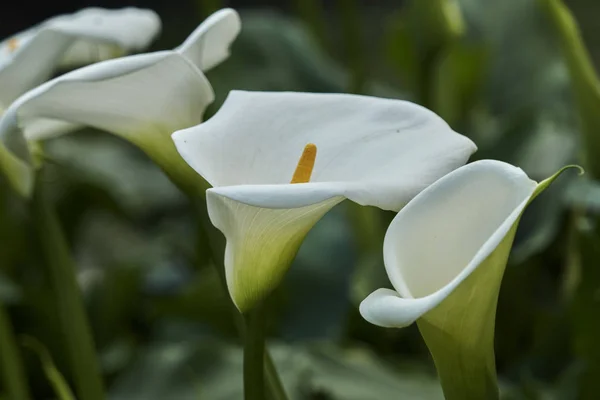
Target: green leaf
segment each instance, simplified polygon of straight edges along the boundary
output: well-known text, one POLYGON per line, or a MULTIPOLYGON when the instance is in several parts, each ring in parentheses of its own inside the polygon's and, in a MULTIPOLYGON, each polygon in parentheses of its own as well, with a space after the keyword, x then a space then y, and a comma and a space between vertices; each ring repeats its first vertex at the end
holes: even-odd
POLYGON ((19 347, 15 339, 15 335, 11 321, 7 311, 0 300, 0 372, 1 382, 7 392, 7 395, 13 400, 29 400, 31 397, 29 391, 27 378, 22 359, 19 347))
POLYGON ((76 400, 76 399, 71 390, 64 377, 56 367, 49 352, 46 349, 41 343, 32 337, 28 336, 21 339, 23 346, 27 347, 36 353, 41 361, 43 370, 48 380, 51 384, 59 400, 76 400))
POLYGON ((41 245, 48 276, 51 282, 53 299, 56 303, 59 323, 63 337, 63 346, 68 356, 70 371, 74 379, 76 390, 79 396, 88 400, 104 400, 103 384, 91 330, 88 321, 81 293, 76 278, 76 267, 71 257, 69 246, 66 240, 57 216, 47 196, 46 185, 47 176, 43 174, 43 168, 37 176, 31 207, 37 235, 41 245))
POLYGON ((584 143, 585 159, 584 165, 589 171, 592 176, 596 178, 600 177, 600 160, 597 156, 600 152, 600 112, 600 83, 598 79, 588 52, 584 44, 576 21, 566 6, 559 0, 539 0, 540 4, 548 13, 561 46, 563 56, 568 67, 581 121, 582 138, 584 143))

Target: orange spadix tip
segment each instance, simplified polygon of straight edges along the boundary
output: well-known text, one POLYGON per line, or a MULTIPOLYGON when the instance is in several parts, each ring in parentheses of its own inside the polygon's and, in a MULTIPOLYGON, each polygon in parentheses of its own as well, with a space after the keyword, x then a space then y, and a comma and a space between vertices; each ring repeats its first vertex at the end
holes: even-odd
POLYGON ((14 38, 12 38, 7 41, 7 47, 10 52, 11 52, 15 51, 18 47, 19 46, 19 42, 18 39, 14 38))
POLYGON ((317 149, 316 145, 312 143, 308 143, 305 147, 301 156, 299 160, 291 181, 290 183, 294 184, 299 183, 308 183, 310 180, 313 171, 317 153, 317 149))

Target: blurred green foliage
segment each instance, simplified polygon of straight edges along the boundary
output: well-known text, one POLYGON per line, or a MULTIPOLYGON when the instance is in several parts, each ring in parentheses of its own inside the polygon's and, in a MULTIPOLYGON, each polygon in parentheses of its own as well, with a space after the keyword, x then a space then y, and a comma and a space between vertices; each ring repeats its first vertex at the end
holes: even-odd
MULTIPOLYGON (((501 291, 496 328, 496 356, 504 399, 596 399, 600 388, 600 232, 597 224, 600 201, 595 162, 600 159, 598 116, 598 80, 573 22, 548 12, 554 0, 412 0, 396 6, 348 0, 335 2, 299 1, 294 2, 291 15, 260 8, 241 9, 243 31, 233 47, 231 59, 208 74, 217 96, 214 112, 231 89, 353 92, 413 100, 438 112, 456 130, 471 137, 480 148, 475 157, 505 160, 522 168, 535 180, 546 178, 567 163, 580 162, 590 171, 584 183, 564 177, 529 208, 521 223, 501 291)), ((90 130, 48 142, 48 187, 74 255, 110 399, 241 399, 241 353, 231 303, 210 263, 210 255, 198 243, 193 206, 140 151, 114 137, 90 130)), ((269 329, 274 357, 292 399, 440 399, 442 395, 428 353, 416 329, 388 330, 371 326, 358 316, 357 303, 373 289, 388 285, 380 254, 382 235, 393 214, 371 209, 360 211, 344 203, 326 216, 309 235, 282 287, 272 296, 269 329)), ((36 352, 22 346, 28 381, 36 399, 58 398, 47 371, 62 371, 68 383, 74 378, 66 373, 67 355, 58 325, 59 312, 51 300, 53 282, 42 267, 41 252, 26 206, 0 182, 0 297, 18 338, 29 337, 44 345, 36 352)), ((178 15, 173 9, 164 16, 164 34, 156 48, 174 47, 218 2, 197 1, 197 15, 178 15)), ((597 4, 594 0, 569 1, 581 21, 585 40, 598 45, 597 4)), ((591 60, 600 60, 600 51, 594 46, 591 60)))

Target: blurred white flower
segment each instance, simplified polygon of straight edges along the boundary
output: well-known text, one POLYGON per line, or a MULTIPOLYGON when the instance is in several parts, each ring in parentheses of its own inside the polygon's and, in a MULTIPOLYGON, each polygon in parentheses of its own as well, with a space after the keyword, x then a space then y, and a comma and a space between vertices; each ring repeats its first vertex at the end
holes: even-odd
POLYGON ((203 124, 175 133, 173 138, 182 157, 215 188, 207 190, 207 207, 212 222, 227 238, 225 258, 226 277, 231 297, 240 311, 247 311, 271 291, 282 279, 308 231, 326 212, 346 198, 362 205, 376 206, 388 210, 398 210, 417 193, 448 172, 464 164, 477 148, 470 140, 456 133, 440 118, 432 112, 411 102, 343 94, 278 93, 233 91, 215 116, 203 124))
POLYGON ((529 178, 521 169, 500 161, 482 160, 464 166, 441 178, 419 194, 396 215, 386 234, 383 247, 385 268, 394 289, 379 289, 367 297, 360 305, 360 313, 369 322, 384 327, 405 327, 416 321, 436 364, 445 394, 448 399, 497 397, 496 377, 493 344, 496 307, 501 282, 519 220, 526 206, 557 177, 560 172, 539 184, 529 178))
POLYGON ((5 109, 22 94, 49 79, 58 68, 78 66, 120 56, 132 51, 138 51, 147 47, 160 31, 160 19, 152 10, 129 8, 117 10, 109 10, 98 8, 87 8, 73 14, 58 16, 45 21, 25 31, 15 34, 0 43, 0 110, 5 109))
POLYGON ((177 49, 136 55, 100 62, 71 72, 45 83, 21 96, 11 104, 0 120, 0 169, 4 171, 17 191, 26 196, 31 192, 33 172, 27 142, 37 141, 69 132, 85 125, 110 132, 131 142, 144 151, 183 189, 201 190, 203 182, 179 156, 170 137, 172 132, 201 123, 205 109, 214 99, 213 90, 203 72, 224 60, 229 54, 229 47, 240 31, 239 15, 233 10, 224 8, 208 18, 177 49))

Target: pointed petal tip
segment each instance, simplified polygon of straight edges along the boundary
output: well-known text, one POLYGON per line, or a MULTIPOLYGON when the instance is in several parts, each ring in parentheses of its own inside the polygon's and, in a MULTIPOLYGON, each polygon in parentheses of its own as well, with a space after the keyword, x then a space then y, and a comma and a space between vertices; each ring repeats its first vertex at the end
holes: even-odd
POLYGON ((202 70, 207 71, 222 62, 229 57, 230 53, 229 48, 238 35, 241 30, 241 20, 238 13, 233 9, 229 8, 225 8, 214 13, 201 23, 175 51, 185 56, 202 70))

